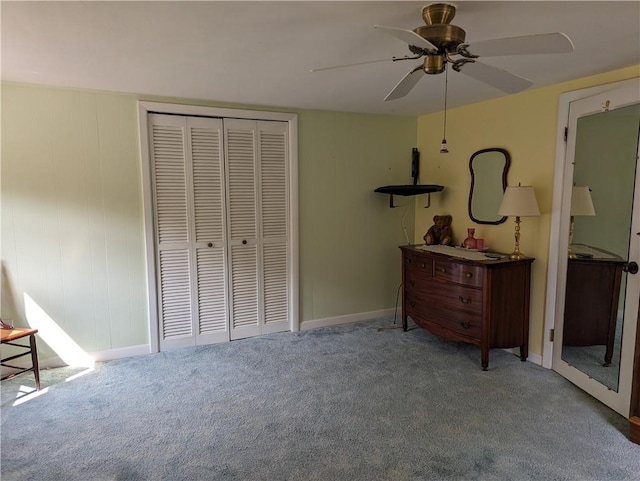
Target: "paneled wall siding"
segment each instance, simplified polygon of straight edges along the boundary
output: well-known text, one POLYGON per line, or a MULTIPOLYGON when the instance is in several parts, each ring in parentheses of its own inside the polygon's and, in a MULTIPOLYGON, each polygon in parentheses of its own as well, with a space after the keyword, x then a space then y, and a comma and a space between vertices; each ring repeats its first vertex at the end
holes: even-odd
MULTIPOLYGON (((2 265, 1 316, 14 319, 16 325, 29 325, 27 309, 34 304, 45 318, 85 352, 106 351, 149 344, 140 151, 138 137, 137 100, 233 107, 219 103, 89 91, 9 83, 2 83, 1 245, 2 265)), ((299 141, 300 321, 306 321, 365 313, 394 307, 400 276, 399 245, 406 243, 405 226, 409 239, 413 239, 414 202, 397 202, 402 208, 388 209, 388 197, 372 192, 377 186, 409 182, 411 150, 416 141, 416 118, 299 110, 299 141)), ((42 341, 39 347, 41 359, 60 355, 42 341)))
MULTIPOLYGON (((147 317, 143 243, 141 181, 135 103, 128 97, 83 92, 2 85, 2 316, 14 318, 17 325, 26 324, 25 295, 34 301, 49 318, 86 351, 99 351, 147 343, 147 317)), ((40 349, 42 358, 50 354, 44 345, 40 349)))

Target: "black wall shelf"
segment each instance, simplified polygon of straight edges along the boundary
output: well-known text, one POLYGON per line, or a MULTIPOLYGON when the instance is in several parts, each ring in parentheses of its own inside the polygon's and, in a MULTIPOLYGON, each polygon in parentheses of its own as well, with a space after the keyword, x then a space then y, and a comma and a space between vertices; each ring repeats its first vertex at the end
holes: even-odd
MULTIPOLYGON (((374 192, 376 192, 390 195, 390 201, 389 205, 391 208, 395 207, 393 203, 393 195, 407 196, 411 196, 425 194, 429 194, 433 192, 438 192, 443 190, 445 186, 429 184, 423 185, 390 185, 376 188, 374 192)), ((430 198, 429 200, 427 207, 430 205, 430 198)))

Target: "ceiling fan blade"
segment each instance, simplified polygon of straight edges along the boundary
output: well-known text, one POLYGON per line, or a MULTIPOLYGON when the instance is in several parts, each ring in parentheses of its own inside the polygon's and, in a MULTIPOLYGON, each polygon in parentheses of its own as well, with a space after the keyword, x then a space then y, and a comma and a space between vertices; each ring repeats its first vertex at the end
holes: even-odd
POLYGON ((374 25, 374 28, 378 29, 408 44, 426 49, 437 49, 434 45, 422 37, 411 30, 407 30, 399 28, 393 27, 374 25))
POLYGON ((547 34, 542 34, 503 38, 482 41, 470 44, 468 48, 471 53, 480 57, 536 54, 571 53, 574 49, 573 44, 569 37, 562 33, 551 33, 547 34))
POLYGON ((505 92, 511 94, 519 92, 533 85, 533 81, 520 77, 502 69, 475 61, 463 64, 459 71, 475 79, 485 83, 505 92))
POLYGON ((394 59, 386 58, 385 59, 381 59, 366 61, 347 64, 339 65, 310 69, 309 72, 315 72, 327 70, 337 69, 369 64, 393 61, 392 60, 394 59))
POLYGON ((406 74, 387 95, 384 99, 384 101, 394 100, 406 96, 415 86, 425 73, 421 63, 419 66, 413 69, 406 74))

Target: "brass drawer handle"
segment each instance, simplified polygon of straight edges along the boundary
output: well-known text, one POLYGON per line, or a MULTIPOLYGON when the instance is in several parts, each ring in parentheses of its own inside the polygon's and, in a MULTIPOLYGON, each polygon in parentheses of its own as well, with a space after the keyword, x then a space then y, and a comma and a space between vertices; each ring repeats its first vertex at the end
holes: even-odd
POLYGON ((425 267, 425 263, 421 263, 421 267, 424 268, 425 267))
POLYGON ((471 299, 467 297, 466 298, 461 296, 459 296, 459 300, 464 304, 468 304, 471 303, 471 299))
POLYGON ((464 322, 460 322, 461 327, 465 329, 470 329, 471 325, 468 323, 464 322))
POLYGON ((469 278, 473 277, 473 274, 471 273, 467 273, 465 274, 467 278, 469 278))
POLYGON ((441 272, 446 273, 447 272, 446 268, 441 268, 441 270, 440 268, 441 272))

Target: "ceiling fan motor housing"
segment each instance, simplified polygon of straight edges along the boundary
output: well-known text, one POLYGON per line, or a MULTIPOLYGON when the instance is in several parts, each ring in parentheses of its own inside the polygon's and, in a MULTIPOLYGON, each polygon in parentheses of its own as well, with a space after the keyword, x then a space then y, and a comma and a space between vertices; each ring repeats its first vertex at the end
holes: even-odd
POLYGON ((454 17, 456 12, 456 7, 449 4, 438 3, 425 6, 422 10, 422 17, 426 25, 418 27, 413 31, 437 47, 440 53, 447 51, 454 50, 465 41, 466 32, 462 28, 450 24, 454 17))
POLYGON ((422 17, 426 25, 443 24, 449 24, 455 16, 456 8, 454 5, 442 3, 433 3, 422 8, 422 17))
POLYGON ((461 28, 457 26, 448 24, 436 24, 417 27, 414 32, 430 42, 440 50, 446 50, 444 51, 454 50, 465 41, 466 32, 461 28))

